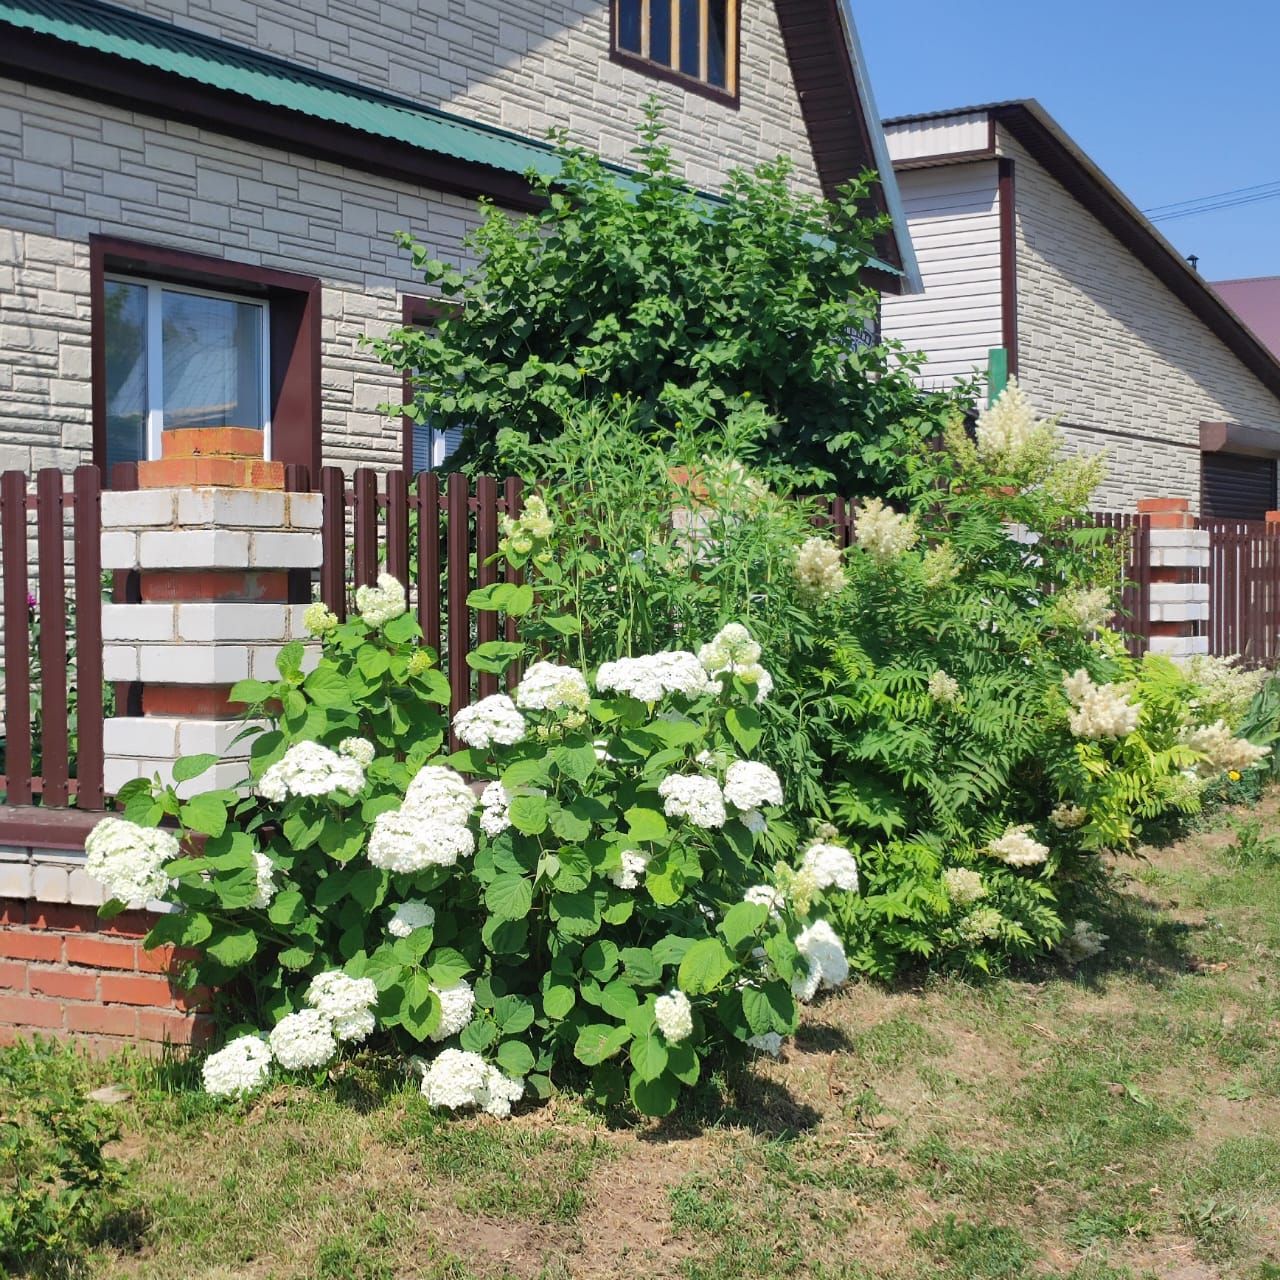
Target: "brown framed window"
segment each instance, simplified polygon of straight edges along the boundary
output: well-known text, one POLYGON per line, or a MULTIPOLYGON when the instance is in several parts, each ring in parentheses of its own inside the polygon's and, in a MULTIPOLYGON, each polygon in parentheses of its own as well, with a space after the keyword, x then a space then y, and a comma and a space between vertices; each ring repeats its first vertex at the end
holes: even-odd
POLYGON ((739 0, 612 0, 612 55, 614 60, 686 87, 729 102, 737 101, 739 57, 739 0))
POLYGON ((239 426, 263 431, 264 456, 288 463, 302 463, 317 475, 320 464, 320 282, 315 278, 109 237, 91 237, 93 458, 109 484, 114 466, 160 456, 164 430, 190 426, 239 426))
MULTIPOLYGON (((406 415, 403 419, 403 468, 411 477, 425 471, 446 471, 451 458, 461 446, 465 423, 430 421, 420 422, 406 415)), ((457 305, 444 301, 419 297, 404 297, 402 308, 403 324, 408 327, 432 329, 440 319, 456 313, 457 305)), ((409 405, 413 398, 413 376, 406 372, 403 384, 404 403, 409 405)))

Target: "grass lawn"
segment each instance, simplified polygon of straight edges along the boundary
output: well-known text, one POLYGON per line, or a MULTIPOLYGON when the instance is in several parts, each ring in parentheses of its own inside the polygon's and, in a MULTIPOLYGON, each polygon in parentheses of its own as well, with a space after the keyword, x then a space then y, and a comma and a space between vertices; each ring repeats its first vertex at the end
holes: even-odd
POLYGON ((658 1277, 835 1280, 992 1280, 1025 1276, 1083 1280, 1280 1280, 1280 793, 1272 793, 1254 813, 1231 816, 1260 825, 1198 836, 1120 867, 1121 885, 1101 926, 1113 939, 1105 956, 1073 973, 1056 969, 972 986, 946 980, 896 992, 860 984, 812 1009, 782 1062, 757 1064, 742 1080, 719 1081, 672 1123, 633 1125, 563 1100, 505 1122, 439 1119, 406 1083, 385 1092, 369 1074, 348 1070, 334 1091, 279 1088, 240 1110, 213 1106, 200 1095, 162 1087, 165 1073, 127 1063, 65 1063, 92 1088, 115 1080, 130 1092, 114 1109, 126 1133, 116 1153, 130 1162, 138 1209, 116 1241, 94 1250, 87 1274, 104 1277, 331 1277, 335 1280, 658 1277))

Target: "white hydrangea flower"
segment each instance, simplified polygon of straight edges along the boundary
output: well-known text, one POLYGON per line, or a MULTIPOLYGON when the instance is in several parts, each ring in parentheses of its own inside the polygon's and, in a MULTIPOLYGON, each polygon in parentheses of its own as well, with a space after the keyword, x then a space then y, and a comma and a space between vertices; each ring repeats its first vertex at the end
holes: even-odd
POLYGON ((988 891, 980 874, 968 868, 957 867, 945 869, 942 879, 950 901, 958 907, 968 906, 985 897, 988 891))
POLYGON ((494 1066, 488 1066, 484 1085, 476 1097, 476 1105, 488 1115, 498 1118, 506 1118, 510 1116, 513 1105, 521 1100, 524 1092, 524 1083, 521 1079, 508 1077, 494 1066))
POLYGON ((367 855, 371 864, 385 870, 406 874, 423 870, 430 866, 454 866, 461 859, 471 855, 475 848, 475 839, 468 827, 426 816, 423 812, 406 807, 376 816, 367 849, 367 855))
POLYGON ((378 575, 376 587, 360 586, 356 593, 356 606, 363 620, 371 627, 380 627, 407 611, 407 596, 404 586, 390 574, 383 573, 378 575))
POLYGON ((992 841, 986 847, 986 852, 1013 867, 1026 867, 1045 863, 1051 850, 1030 836, 1031 824, 1022 824, 1009 827, 1003 835, 992 841))
POLYGON ((1074 830, 1083 825, 1088 818, 1088 811, 1082 807, 1065 804, 1059 804, 1051 812, 1049 816, 1050 823, 1059 830, 1074 830))
POLYGON ((267 855, 254 850, 257 895, 249 906, 256 909, 264 909, 269 906, 279 888, 275 880, 275 865, 267 855))
POLYGON ((934 701, 946 706, 957 706, 961 700, 961 689, 958 681, 942 669, 934 672, 928 681, 927 692, 934 701))
POLYGON ((759 810, 750 810, 739 814, 739 820, 753 836, 762 834, 767 830, 768 822, 764 815, 759 810))
POLYGON ((776 772, 762 763, 747 761, 738 761, 729 766, 723 790, 724 799, 740 811, 747 812, 759 809, 767 805, 780 805, 784 802, 782 785, 776 772))
POLYGON ((350 737, 340 742, 338 750, 340 755, 354 760, 363 768, 367 768, 372 762, 376 753, 375 745, 367 739, 360 737, 350 737))
POLYGON ((285 1016, 270 1031, 269 1042, 272 1055, 281 1066, 289 1070, 302 1070, 327 1065, 338 1049, 331 1020, 318 1009, 308 1008, 285 1016))
POLYGON ((657 702, 668 694, 675 693, 692 698, 706 693, 719 691, 719 686, 710 679, 696 655, 686 651, 670 651, 637 658, 626 657, 602 664, 596 674, 596 688, 602 692, 621 693, 649 703, 657 702))
POLYGON ((305 609, 303 615, 303 625, 310 635, 319 638, 329 633, 337 628, 339 624, 338 618, 327 606, 320 602, 315 602, 305 609))
POLYGON ((760 884, 748 888, 744 894, 744 902, 767 906, 771 916, 775 918, 779 917, 786 902, 785 893, 780 889, 771 885, 760 884))
POLYGON ((448 767, 427 765, 418 772, 407 788, 403 808, 416 816, 434 820, 450 825, 463 826, 468 822, 479 801, 469 785, 458 773, 448 767))
POLYGON ((399 938, 409 937, 416 929, 433 927, 435 920, 435 912, 433 907, 423 900, 412 899, 399 904, 395 909, 387 926, 387 931, 392 937, 399 938))
POLYGON ((247 1034, 239 1037, 206 1058, 202 1068, 202 1079, 205 1091, 214 1096, 240 1096, 254 1091, 262 1086, 268 1078, 271 1060, 270 1048, 260 1036, 247 1034))
POLYGON ((500 781, 493 781, 486 786, 481 796, 481 804, 480 827, 485 834, 493 839, 511 826, 509 810, 512 797, 500 781))
POLYGON ((676 988, 655 1000, 654 1011, 655 1022, 667 1042, 673 1044, 682 1042, 693 1034, 692 1006, 686 994, 676 988))
POLYGON ((659 794, 664 802, 664 811, 668 817, 684 817, 695 825, 708 830, 724 826, 727 815, 720 785, 712 778, 685 775, 670 775, 659 785, 659 794))
POLYGON ((1063 688, 1075 708, 1069 717, 1070 730, 1074 736, 1093 740, 1126 737, 1138 728, 1142 705, 1130 702, 1125 689, 1117 684, 1096 685, 1085 670, 1081 669, 1063 680, 1063 688))
POLYGON ((460 710, 453 719, 453 728, 459 739, 470 747, 483 751, 494 745, 512 745, 521 741, 526 731, 526 722, 511 698, 504 694, 496 694, 482 699, 473 705, 460 710))
POLYGON ((897 512, 878 498, 869 498, 858 508, 855 531, 857 545, 878 560, 886 562, 903 555, 917 542, 919 534, 913 518, 897 512))
POLYGON ((784 1038, 778 1032, 768 1032, 749 1037, 747 1041, 748 1046, 776 1058, 780 1056, 784 1038))
POLYGON ((998 938, 1003 931, 1005 922, 1003 917, 996 908, 986 907, 970 912, 955 925, 957 935, 961 941, 969 945, 978 945, 985 941, 998 938))
POLYGON ((447 988, 431 987, 440 1000, 442 1011, 440 1024, 429 1035, 433 1041, 441 1041, 461 1031, 472 1021, 475 1001, 474 990, 465 980, 460 980, 447 988))
POLYGON ((168 888, 170 879, 163 872, 164 865, 178 857, 180 852, 178 841, 171 833, 153 828, 147 828, 120 818, 108 817, 97 823, 85 841, 86 872, 105 887, 112 898, 127 903, 140 903, 161 898, 168 888))
POLYGON ((619 868, 609 872, 608 876, 618 888, 629 890, 637 888, 650 860, 649 856, 637 850, 624 850, 621 854, 621 864, 619 868))
POLYGON ((808 965, 808 973, 802 978, 792 979, 792 989, 796 998, 806 1003, 812 1000, 820 989, 834 989, 844 984, 849 977, 849 966, 841 941, 827 921, 819 920, 808 927, 796 939, 796 947, 808 965))
POLYGON ((1193 727, 1182 734, 1183 743, 1204 756, 1204 767, 1208 772, 1243 771, 1258 763, 1270 753, 1270 747, 1256 745, 1243 738, 1235 737, 1225 721, 1219 720, 1210 725, 1193 727))
POLYGON ((540 660, 528 668, 516 688, 515 699, 516 706, 525 710, 552 711, 562 709, 583 713, 589 705, 590 695, 584 676, 577 669, 540 660))
POLYGON ((423 1072, 421 1091, 429 1105, 453 1110, 478 1107, 493 1116, 503 1118, 509 1115, 513 1104, 523 1096, 524 1086, 521 1080, 508 1078, 496 1068, 489 1065, 477 1054, 451 1048, 442 1051, 423 1072))
POLYGON ((341 970, 330 970, 317 975, 310 984, 305 994, 306 1002, 330 1020, 335 1038, 339 1041, 363 1041, 375 1028, 375 1019, 371 1010, 377 999, 377 990, 372 980, 352 978, 341 970))
POLYGON ((814 843, 806 850, 802 862, 802 871, 812 876, 816 888, 823 890, 833 888, 848 892, 857 892, 859 885, 857 863, 850 851, 841 846, 828 843, 814 843))
POLYGON ((760 703, 767 699, 773 688, 773 680, 770 674, 760 663, 761 647, 751 636, 746 627, 739 623, 729 623, 712 640, 700 648, 697 657, 706 672, 713 680, 723 675, 735 676, 741 681, 756 688, 755 702, 760 703))
POLYGON ((1070 933, 1064 936, 1055 946, 1055 950, 1069 965, 1075 965, 1088 960, 1101 953, 1108 938, 1087 921, 1077 920, 1070 933))
POLYGON ((280 803, 290 796, 311 797, 325 796, 341 791, 354 796, 364 788, 364 768, 358 760, 350 756, 343 756, 316 742, 304 741, 292 745, 279 760, 268 768, 258 783, 257 794, 270 801, 280 803))
POLYGON ((806 540, 796 552, 794 570, 797 583, 804 592, 820 599, 826 599, 839 594, 847 586, 841 550, 829 539, 815 536, 806 540))

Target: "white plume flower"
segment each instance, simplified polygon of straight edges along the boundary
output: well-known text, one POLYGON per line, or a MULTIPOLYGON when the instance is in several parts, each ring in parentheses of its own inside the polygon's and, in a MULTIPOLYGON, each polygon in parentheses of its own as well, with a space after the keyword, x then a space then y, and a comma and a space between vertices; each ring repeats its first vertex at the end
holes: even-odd
POLYGON ((356 607, 363 620, 371 627, 380 627, 407 611, 407 598, 404 586, 390 574, 383 573, 378 575, 376 587, 362 586, 356 590, 356 607))
POLYGON ((460 710, 453 719, 453 727, 459 739, 470 747, 483 750, 495 745, 515 745, 525 736, 526 722, 511 698, 504 694, 497 694, 482 699, 473 705, 460 710))
POLYGON ((920 535, 912 517, 895 511, 878 498, 869 498, 862 503, 857 514, 855 532, 857 545, 879 561, 888 562, 904 554, 914 546, 920 535))
POLYGON ((713 779, 699 776, 670 775, 659 785, 659 794, 664 802, 664 812, 669 817, 683 817, 695 825, 705 829, 719 828, 724 825, 727 815, 720 785, 713 779))
POLYGON ((1003 835, 992 841, 986 847, 986 852, 1013 867, 1026 867, 1044 863, 1050 854, 1049 848, 1030 837, 1031 824, 1022 824, 1009 827, 1003 835))
POLYGON ((936 670, 929 679, 927 689, 929 696, 938 703, 947 706, 954 706, 959 704, 961 700, 961 687, 956 679, 943 670, 936 670))
POLYGON ((1088 960, 1101 953, 1108 938, 1091 924, 1083 920, 1077 920, 1074 925, 1072 931, 1059 941, 1054 950, 1069 964, 1075 965, 1088 960))
POLYGON ((1074 708, 1068 719, 1073 736, 1093 740, 1125 737, 1137 730, 1142 706, 1130 702, 1126 690, 1118 684, 1096 685, 1086 671, 1082 669, 1063 679, 1063 687, 1074 708))
POLYGON ((283 1067, 290 1070, 302 1070, 326 1065, 333 1057, 337 1050, 332 1022, 325 1014, 313 1007, 284 1016, 272 1029, 269 1036, 270 1049, 276 1061, 283 1067))
POLYGON ((1256 745, 1243 738, 1235 737, 1225 721, 1219 720, 1210 725, 1193 727, 1181 734, 1183 743, 1204 756, 1203 770, 1207 772, 1242 771, 1258 763, 1270 753, 1270 747, 1256 745))
POLYGON ((1082 807, 1065 804, 1059 804, 1050 812, 1049 821, 1054 827, 1060 830, 1074 830, 1083 825, 1088 819, 1088 811, 1082 807))
POLYGON ((979 945, 985 941, 997 938, 1002 934, 1005 924, 1004 918, 996 908, 984 907, 970 912, 955 925, 957 937, 964 943, 971 946, 979 945))
POLYGON ((742 812, 757 810, 768 805, 780 805, 784 802, 782 785, 776 772, 762 763, 747 761, 738 761, 729 766, 723 790, 724 799, 742 812))
POLYGON ((794 570, 797 583, 803 592, 820 599, 825 599, 839 594, 847 586, 841 550, 827 538, 811 537, 804 542, 796 552, 794 570))
POLYGON ((169 886, 169 879, 162 870, 165 864, 177 858, 180 852, 178 840, 167 831, 144 827, 124 819, 109 817, 98 822, 85 840, 86 872, 105 887, 113 899, 128 903, 140 903, 161 898, 169 886))
POLYGON ((943 873, 942 879, 950 901, 957 907, 969 906, 985 897, 989 892, 980 874, 968 868, 955 867, 946 869, 943 873))
POLYGON ((1113 613, 1110 592, 1104 587, 1074 589, 1063 593, 1056 601, 1059 612, 1071 623, 1085 632, 1094 632, 1106 627, 1113 613))
POLYGON ((257 1035, 245 1034, 230 1042, 223 1048, 207 1057, 202 1068, 202 1079, 205 1091, 214 1096, 240 1096, 255 1091, 265 1083, 270 1072, 271 1052, 265 1041, 257 1035))
POLYGON ((692 1007, 686 994, 676 988, 655 1000, 654 1011, 655 1022, 667 1043, 679 1043, 691 1036, 693 1031, 692 1007))

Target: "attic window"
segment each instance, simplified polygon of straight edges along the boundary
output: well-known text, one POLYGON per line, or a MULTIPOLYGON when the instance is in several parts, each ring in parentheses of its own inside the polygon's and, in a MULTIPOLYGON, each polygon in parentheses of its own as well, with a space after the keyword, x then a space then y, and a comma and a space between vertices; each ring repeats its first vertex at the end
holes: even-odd
POLYGON ((736 102, 739 27, 738 0, 613 0, 613 60, 713 97, 736 102))

